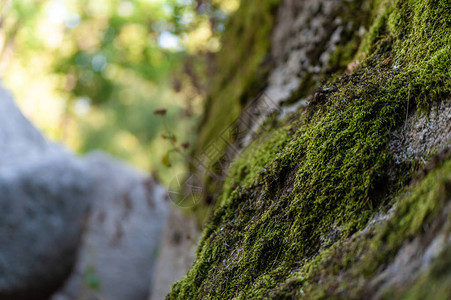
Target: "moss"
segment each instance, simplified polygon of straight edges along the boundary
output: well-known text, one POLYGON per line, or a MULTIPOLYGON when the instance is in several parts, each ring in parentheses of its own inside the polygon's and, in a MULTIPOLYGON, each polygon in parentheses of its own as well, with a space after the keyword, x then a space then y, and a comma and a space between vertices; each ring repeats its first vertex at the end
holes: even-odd
MULTIPOLYGON (((239 116, 243 106, 257 96, 266 85, 266 78, 272 65, 270 54, 270 36, 273 28, 278 6, 281 0, 269 0, 255 5, 254 1, 242 0, 238 10, 230 19, 225 33, 222 40, 222 49, 216 56, 216 71, 218 75, 213 77, 211 81, 202 122, 201 120, 199 135, 192 156, 199 158, 203 157, 203 152, 214 143, 214 151, 217 155, 212 158, 211 153, 206 161, 202 161, 202 165, 209 169, 209 173, 222 174, 226 147, 231 141, 224 139, 218 139, 218 136, 233 125, 239 116)), ((208 175, 201 179, 205 196, 193 210, 199 222, 203 222, 215 199, 222 183, 223 182, 208 175)), ((192 168, 192 172, 199 171, 192 168)), ((190 166, 195 169, 198 166, 190 166)))
POLYGON ((243 0, 237 12, 231 18, 223 39, 223 46, 217 57, 217 72, 221 76, 215 76, 212 81, 203 121, 201 125, 202 130, 196 146, 198 152, 203 150, 210 142, 214 141, 218 134, 228 127, 238 118, 241 108, 245 101, 252 100, 266 84, 266 77, 271 65, 271 60, 269 56, 270 44, 270 37, 274 24, 275 17, 280 0, 273 0, 265 1, 256 5, 254 1, 243 0))
MULTIPOLYGON (((429 174, 421 181, 409 187, 395 199, 397 204, 392 216, 388 220, 339 242, 333 247, 323 252, 312 260, 306 263, 287 281, 268 293, 272 297, 279 297, 283 299, 283 295, 297 296, 306 295, 309 299, 330 298, 362 298, 366 295, 374 293, 377 286, 368 282, 389 263, 393 261, 394 254, 398 251, 404 242, 415 238, 430 239, 431 230, 436 224, 441 210, 450 205, 451 163, 449 158, 444 164, 429 174), (340 278, 341 285, 337 285, 337 277, 340 278)), ((386 289, 382 295, 386 299, 400 299, 405 298, 412 299, 412 295, 416 295, 413 299, 446 299, 432 297, 441 293, 449 292, 446 285, 451 279, 448 266, 450 262, 449 252, 451 248, 445 248, 440 257, 433 261, 432 267, 420 277, 404 285, 403 289, 386 289)), ((451 225, 448 221, 443 229, 449 232, 451 225)))
POLYGON ((450 65, 450 11, 448 1, 403 0, 380 2, 380 12, 361 48, 366 58, 355 72, 332 81, 316 92, 305 113, 299 118, 269 132, 251 145, 232 165, 223 192, 220 204, 204 231, 194 266, 185 278, 173 286, 169 299, 219 299, 294 298, 302 296, 309 298, 344 297, 359 298, 366 287, 364 283, 393 258, 403 241, 420 235, 425 225, 431 222, 443 206, 443 190, 449 180, 451 162, 447 162, 401 196, 396 196, 412 175, 409 166, 395 165, 387 146, 391 132, 403 124, 407 113, 417 108, 420 113, 429 109, 433 103, 451 94, 450 65), (390 203, 396 203, 398 208, 392 220, 368 234, 355 234, 365 227, 374 214, 390 203), (335 281, 339 275, 350 280, 335 281))
POLYGON ((380 53, 395 54, 386 58, 393 61, 392 65, 397 68, 402 69, 409 85, 411 95, 414 95, 421 110, 427 109, 431 101, 439 99, 445 93, 450 93, 450 66, 449 62, 451 57, 451 21, 449 17, 451 6, 448 0, 439 0, 417 1, 411 0, 409 1, 389 1, 383 4, 386 8, 374 24, 367 40, 362 46, 362 50, 373 55, 380 53))
MULTIPOLYGON (((272 59, 269 55, 270 49, 269 39, 277 6, 276 1, 266 3, 260 8, 245 1, 236 15, 232 17, 230 27, 224 39, 224 49, 218 56, 219 67, 218 74, 213 80, 212 88, 209 92, 207 107, 204 120, 201 125, 200 135, 194 156, 201 157, 200 153, 213 143, 217 156, 210 158, 202 164, 215 174, 222 174, 225 167, 230 163, 230 159, 226 156, 227 147, 236 140, 219 138, 217 134, 228 128, 232 128, 244 106, 254 99, 266 85, 266 76, 272 65, 272 59), (246 27, 248 15, 260 20, 266 19, 265 26, 246 27), (249 51, 253 51, 257 48, 263 50, 257 55, 249 55, 249 51), (258 37, 257 43, 248 37, 254 35, 258 37), (242 69, 238 72, 233 71, 237 65, 242 69)), ((314 42, 318 45, 314 50, 306 54, 311 62, 316 62, 329 46, 329 38, 337 30, 337 26, 341 28, 341 36, 336 50, 332 54, 332 58, 328 65, 319 74, 306 70, 297 89, 293 91, 290 97, 283 104, 291 104, 308 96, 332 73, 341 73, 354 56, 360 43, 359 28, 368 28, 369 13, 374 0, 357 0, 347 1, 330 12, 331 18, 335 18, 337 22, 327 24, 322 40, 314 42)), ((209 211, 207 206, 212 206, 220 194, 223 181, 209 175, 203 178, 204 198, 201 204, 193 208, 199 220, 205 218, 204 211, 209 211)))
MULTIPOLYGON (((327 64, 320 73, 316 73, 306 70, 306 73, 301 77, 301 81, 299 85, 284 102, 286 104, 292 104, 299 100, 307 97, 327 79, 332 76, 337 77, 343 73, 358 53, 362 38, 361 30, 367 30, 374 15, 374 7, 377 1, 375 0, 356 0, 352 1, 347 1, 338 6, 335 11, 331 14, 331 21, 336 15, 343 24, 340 25, 341 31, 339 42, 334 46, 335 50, 331 53, 327 64)), ((308 57, 311 62, 318 62, 321 56, 329 46, 330 38, 336 29, 336 26, 332 22, 322 30, 328 32, 323 40, 308 57)))

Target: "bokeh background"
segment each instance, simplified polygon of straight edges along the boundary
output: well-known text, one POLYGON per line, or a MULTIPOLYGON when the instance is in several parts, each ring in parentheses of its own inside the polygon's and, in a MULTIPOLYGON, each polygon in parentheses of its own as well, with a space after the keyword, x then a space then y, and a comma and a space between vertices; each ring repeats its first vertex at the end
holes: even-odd
POLYGON ((199 117, 202 113, 203 97, 208 87, 209 74, 215 71, 212 57, 221 47, 220 38, 229 15, 239 7, 238 0, 67 0, 8 0, 0 2, 0 76, 4 85, 13 92, 22 111, 33 123, 51 139, 64 144, 75 152, 81 154, 97 149, 102 149, 158 176, 164 184, 169 182, 173 175, 184 171, 187 165, 184 157, 170 150, 175 146, 162 137, 169 130, 178 145, 184 143, 187 152, 195 139, 199 117), (167 113, 163 116, 154 114, 155 109, 166 109, 167 113))

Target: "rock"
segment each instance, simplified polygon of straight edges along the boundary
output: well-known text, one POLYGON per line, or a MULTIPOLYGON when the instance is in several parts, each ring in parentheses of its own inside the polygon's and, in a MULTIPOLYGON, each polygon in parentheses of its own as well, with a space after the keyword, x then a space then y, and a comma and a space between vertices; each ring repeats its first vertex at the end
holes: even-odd
POLYGON ((377 291, 370 299, 382 299, 384 294, 390 293, 390 290, 397 289, 404 286, 409 286, 418 276, 418 274, 427 274, 433 264, 437 264, 441 265, 440 259, 440 255, 451 249, 451 235, 448 234, 450 223, 445 221, 451 212, 451 202, 447 202, 449 203, 443 208, 435 219, 433 225, 433 230, 426 231, 423 235, 415 237, 412 241, 405 242, 392 261, 392 262, 386 265, 382 272, 373 277, 370 282, 370 286, 377 291))
POLYGON ((430 154, 434 151, 440 151, 449 148, 449 144, 451 140, 451 99, 443 99, 442 102, 433 107, 429 113, 421 115, 413 114, 408 118, 403 126, 393 133, 389 145, 390 149, 394 156, 395 162, 399 164, 409 160, 419 159, 424 156, 430 154))
POLYGON ((320 85, 324 80, 329 68, 333 67, 332 56, 337 49, 350 42, 360 29, 366 32, 360 21, 344 24, 343 16, 350 14, 362 14, 362 8, 358 5, 344 0, 332 1, 323 1, 313 0, 299 1, 287 0, 281 2, 277 15, 277 19, 271 39, 272 43, 271 54, 274 64, 268 76, 268 83, 262 94, 243 110, 240 119, 241 131, 249 133, 243 137, 242 146, 248 145, 255 137, 256 132, 270 115, 275 112, 284 117, 289 110, 293 111, 306 106, 308 98, 297 94, 310 94, 309 90, 320 85), (251 121, 245 119, 250 115, 254 116, 251 121), (294 104, 286 103, 294 100, 294 104), (258 110, 258 114, 253 113, 258 110), (301 85, 302 89, 298 90, 301 85))
POLYGON ((0 88, 0 299, 12 299, 23 298, 46 299, 60 285, 70 272, 75 260, 80 235, 91 197, 92 181, 83 164, 62 147, 47 141, 20 112, 13 99, 4 89, 0 88))
MULTIPOLYGON (((225 176, 203 176, 204 198, 196 212, 209 211, 211 218, 205 225, 202 240, 197 249, 198 257, 184 278, 173 285, 168 299, 451 299, 451 187, 449 69, 451 63, 448 44, 449 34, 435 25, 451 16, 444 2, 410 1, 390 1, 381 3, 372 1, 284 0, 275 2, 279 5, 272 32, 271 56, 263 46, 259 50, 272 58, 270 65, 263 61, 255 70, 262 77, 252 77, 243 72, 223 72, 224 66, 211 79, 219 84, 207 94, 207 102, 194 159, 199 159, 213 171, 225 176), (238 125, 244 124, 249 133, 243 139, 241 127, 232 137, 224 137, 219 119, 235 121, 239 113, 238 125), (286 106, 306 101, 307 107, 297 105, 293 113, 276 122, 286 106), (218 154, 208 162, 204 157, 216 142, 218 154), (233 156, 226 153, 236 145, 242 148, 233 156), (234 95, 230 90, 237 86, 245 87, 234 95), (413 117, 414 107, 421 111, 413 117), (266 113, 256 106, 269 108, 266 113)), ((261 57, 249 51, 248 60, 235 49, 235 44, 252 51, 268 35, 262 26, 254 26, 261 16, 271 22, 273 9, 243 1, 238 11, 230 17, 229 24, 217 61, 221 66, 240 57, 239 66, 247 66, 261 57)))
POLYGON ((0 299, 47 299, 53 294, 53 299, 88 299, 101 297, 109 299, 147 299, 149 295, 149 284, 162 230, 167 214, 165 189, 148 176, 99 151, 82 158, 77 158, 61 146, 47 141, 21 113, 8 93, 0 87, 0 299))
POLYGON ((95 188, 93 197, 96 199, 91 210, 88 226, 83 238, 83 242, 75 270, 63 289, 53 297, 54 300, 67 299, 109 299, 113 300, 130 299, 138 300, 147 298, 149 294, 149 284, 162 230, 167 215, 166 190, 149 177, 107 155, 97 152, 86 156, 85 161, 94 177, 95 188))
POLYGON ((182 279, 194 262, 195 256, 195 250, 200 234, 199 230, 196 224, 195 220, 178 208, 171 207, 169 215, 163 233, 162 242, 160 247, 153 278, 151 284, 151 292, 149 300, 159 300, 164 299, 169 292, 172 284, 177 281, 182 279))

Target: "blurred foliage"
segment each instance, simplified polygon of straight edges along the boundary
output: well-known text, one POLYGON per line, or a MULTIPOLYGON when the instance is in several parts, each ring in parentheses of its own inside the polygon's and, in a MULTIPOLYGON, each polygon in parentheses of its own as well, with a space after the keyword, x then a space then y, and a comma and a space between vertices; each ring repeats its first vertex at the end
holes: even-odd
MULTIPOLYGON (((208 85, 208 74, 212 71, 211 56, 220 49, 220 37, 229 14, 238 8, 238 0, 133 0, 23 0, 15 1, 7 0, 0 3, 0 74, 5 85, 13 91, 19 104, 26 115, 52 139, 63 142, 78 152, 83 153, 99 148, 125 159, 144 169, 157 171, 164 179, 169 180, 169 173, 162 165, 161 159, 171 147, 159 136, 164 129, 160 119, 152 113, 156 108, 167 108, 166 121, 181 143, 195 140, 197 118, 201 113, 203 95, 208 85)), ((184 169, 185 161, 181 156, 178 160, 171 157, 173 168, 184 169)))

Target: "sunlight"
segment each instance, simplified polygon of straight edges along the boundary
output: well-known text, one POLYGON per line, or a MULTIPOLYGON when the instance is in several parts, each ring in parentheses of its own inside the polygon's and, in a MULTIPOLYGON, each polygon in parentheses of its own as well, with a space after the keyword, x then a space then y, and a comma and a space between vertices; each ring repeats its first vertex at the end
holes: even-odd
POLYGON ((49 21, 54 24, 58 24, 63 23, 66 19, 68 15, 68 11, 67 7, 64 2, 65 1, 59 0, 52 0, 47 4, 46 8, 47 16, 49 21))
MULTIPOLYGON (((0 62, 4 71, 4 82, 14 93, 18 103, 24 112, 46 135, 55 140, 63 140, 72 150, 83 153, 100 147, 134 163, 139 162, 138 167, 152 167, 162 173, 162 178, 171 171, 161 166, 161 157, 167 149, 159 147, 162 123, 151 114, 155 108, 164 107, 170 111, 168 122, 183 141, 194 137, 192 126, 197 123, 197 116, 202 112, 199 88, 205 84, 193 81, 195 73, 202 71, 202 52, 217 52, 220 47, 219 34, 212 29, 210 19, 219 16, 217 28, 221 29, 224 13, 214 10, 212 5, 203 6, 197 10, 198 2, 190 0, 167 1, 163 0, 103 0, 82 2, 75 0, 43 0, 43 6, 34 1, 15 2, 8 6, 12 13, 7 25, 11 28, 16 24, 20 24, 17 34, 9 38, 14 42, 13 47, 6 49, 12 52, 12 59, 0 62), (194 68, 187 73, 183 64, 185 56, 191 56, 196 62, 194 68), (146 157, 144 148, 159 154, 146 157), (113 139, 121 131, 118 145, 113 139)), ((229 0, 214 4, 225 11, 231 11, 237 7, 237 1, 229 0)), ((1 31, 0 36, 8 42, 8 31, 1 31)))
POLYGON ((173 34, 169 32, 163 32, 159 35, 158 40, 159 46, 165 49, 176 50, 181 50, 182 48, 180 38, 173 34))

